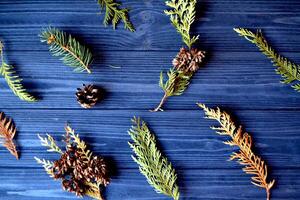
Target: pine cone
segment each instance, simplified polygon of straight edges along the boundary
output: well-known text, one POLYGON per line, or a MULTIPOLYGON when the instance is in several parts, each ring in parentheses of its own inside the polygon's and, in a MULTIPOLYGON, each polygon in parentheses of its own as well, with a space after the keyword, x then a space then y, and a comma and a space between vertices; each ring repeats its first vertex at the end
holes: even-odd
POLYGON ((181 48, 180 51, 173 60, 172 65, 179 71, 181 71, 186 73, 191 72, 195 72, 198 70, 203 58, 205 57, 205 52, 195 49, 188 50, 184 48, 181 48))
POLYGON ((91 84, 86 86, 87 85, 83 84, 83 88, 78 88, 76 94, 78 103, 84 108, 90 108, 94 106, 98 101, 100 97, 99 89, 96 86, 92 85, 91 84))
POLYGON ((90 161, 88 164, 88 166, 85 171, 85 174, 88 179, 93 179, 97 182, 103 184, 101 185, 107 186, 110 182, 109 175, 106 163, 103 158, 95 156, 90 161))

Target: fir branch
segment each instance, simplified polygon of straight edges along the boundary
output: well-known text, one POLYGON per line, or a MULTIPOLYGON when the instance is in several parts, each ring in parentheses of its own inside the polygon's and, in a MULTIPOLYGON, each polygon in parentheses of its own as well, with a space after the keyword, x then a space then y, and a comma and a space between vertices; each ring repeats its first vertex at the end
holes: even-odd
POLYGON ((267 170, 267 166, 263 160, 258 156, 253 153, 252 148, 252 137, 247 132, 243 132, 240 125, 238 129, 230 117, 230 115, 225 112, 222 112, 219 108, 213 109, 208 108, 203 104, 198 104, 198 106, 204 110, 207 119, 213 119, 218 121, 221 127, 210 127, 214 130, 220 135, 228 136, 232 139, 223 143, 231 146, 235 146, 239 147, 239 151, 232 154, 229 160, 237 160, 237 162, 244 166, 243 171, 248 174, 252 174, 252 183, 257 186, 265 189, 267 194, 267 200, 271 199, 270 198, 270 191, 274 184, 275 180, 268 182, 267 179, 268 174, 267 170))
POLYGON ((11 121, 13 120, 6 117, 5 117, 3 112, 0 112, 0 138, 3 138, 4 142, 3 141, 3 145, 14 157, 15 155, 16 159, 19 159, 19 156, 17 151, 16 146, 14 142, 14 138, 17 131, 17 130, 13 122, 11 121))
POLYGON ((198 0, 171 0, 166 2, 166 5, 170 7, 173 10, 165 10, 165 14, 169 16, 172 23, 174 27, 175 27, 182 37, 183 42, 190 48, 199 38, 199 35, 191 37, 190 32, 190 28, 193 23, 195 20, 195 16, 196 12, 195 9, 197 1, 198 0))
POLYGON ((2 75, 6 81, 12 92, 22 100, 30 102, 34 102, 37 101, 36 98, 29 94, 23 86, 22 84, 22 80, 16 73, 13 66, 7 64, 4 60, 3 52, 4 46, 2 42, 0 40, 0 52, 1 58, 0 75, 2 75))
POLYGON ((118 7, 122 5, 119 3, 117 3, 113 0, 98 0, 98 3, 103 11, 105 8, 105 15, 103 23, 106 27, 109 23, 112 23, 114 30, 121 19, 122 20, 124 24, 124 28, 132 32, 136 31, 135 30, 132 24, 129 20, 128 15, 129 9, 126 8, 122 9, 121 9, 118 7))
POLYGON ((177 177, 176 173, 171 164, 167 159, 161 155, 161 153, 157 147, 156 142, 155 136, 151 133, 147 126, 145 122, 140 120, 140 118, 133 117, 132 122, 134 124, 128 132, 132 139, 134 143, 128 143, 133 150, 137 157, 132 156, 133 160, 139 165, 140 172, 147 178, 148 182, 151 186, 155 188, 156 192, 164 194, 171 197, 175 200, 178 200, 180 195, 179 193, 179 189, 176 183, 177 177))
POLYGON ((45 31, 44 29, 40 35, 41 41, 42 42, 46 42, 49 46, 49 51, 56 57, 61 57, 61 59, 65 65, 70 66, 74 68, 74 71, 79 72, 88 71, 86 72, 91 73, 90 66, 90 65, 92 61, 92 54, 90 50, 86 47, 82 45, 74 38, 70 35, 67 34, 67 33, 55 28, 47 28, 45 31))
POLYGON ((274 50, 268 43, 262 34, 261 30, 257 30, 256 34, 244 28, 235 28, 234 31, 238 33, 238 34, 257 46, 261 52, 269 58, 273 64, 277 67, 276 72, 281 75, 283 79, 281 82, 285 84, 288 84, 298 80, 298 84, 291 85, 296 91, 300 92, 300 65, 296 64, 284 57, 275 52, 274 50))
POLYGON ((54 176, 53 169, 52 171, 54 164, 54 163, 48 160, 42 159, 40 159, 36 157, 33 158, 37 161, 38 164, 42 164, 42 165, 47 173, 48 175, 49 173, 50 177, 53 177, 54 176))
POLYGON ((163 111, 162 107, 168 97, 174 96, 178 96, 182 94, 187 88, 190 82, 190 80, 192 77, 193 73, 186 73, 179 71, 175 69, 170 69, 168 73, 167 74, 168 78, 165 82, 164 79, 163 72, 161 72, 160 76, 159 85, 163 90, 164 91, 164 95, 159 105, 153 110, 152 111, 154 112, 159 111, 163 111))
POLYGON ((51 136, 48 134, 45 135, 48 136, 44 138, 42 137, 38 134, 39 139, 40 139, 42 147, 43 146, 48 147, 47 151, 52 152, 56 152, 60 154, 63 154, 62 150, 58 147, 55 141, 52 136, 51 136))

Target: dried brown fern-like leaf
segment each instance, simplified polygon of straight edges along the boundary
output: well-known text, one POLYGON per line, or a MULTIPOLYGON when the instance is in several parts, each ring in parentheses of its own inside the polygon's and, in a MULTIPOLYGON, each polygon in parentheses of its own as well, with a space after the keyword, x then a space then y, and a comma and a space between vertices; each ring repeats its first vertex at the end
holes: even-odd
POLYGON ((275 180, 268 182, 267 177, 268 175, 267 166, 263 160, 258 156, 254 154, 251 148, 253 143, 252 138, 247 132, 243 132, 241 125, 237 128, 231 118, 229 114, 220 110, 219 108, 213 109, 207 107, 203 104, 198 104, 198 106, 204 110, 207 119, 213 119, 218 121, 221 127, 210 127, 214 130, 216 130, 218 134, 227 136, 231 137, 231 140, 223 142, 226 144, 231 146, 235 146, 239 147, 239 151, 235 152, 231 155, 230 160, 237 160, 238 163, 245 166, 243 170, 245 173, 253 175, 251 179, 253 184, 261 188, 265 188, 267 195, 267 200, 270 200, 270 191, 274 184, 275 180))
POLYGON ((5 117, 3 112, 0 112, 0 138, 3 138, 3 146, 6 147, 9 152, 17 158, 15 159, 19 159, 18 153, 16 149, 16 146, 13 140, 17 130, 11 119, 5 117))

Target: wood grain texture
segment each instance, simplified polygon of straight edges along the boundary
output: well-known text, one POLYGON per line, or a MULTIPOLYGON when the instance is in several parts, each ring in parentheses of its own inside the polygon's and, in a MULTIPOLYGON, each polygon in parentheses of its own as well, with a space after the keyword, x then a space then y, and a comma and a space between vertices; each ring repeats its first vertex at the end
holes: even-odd
POLYGON ((238 163, 226 161, 234 149, 221 143, 226 139, 214 133, 208 126, 215 125, 214 121, 203 119, 203 113, 194 103, 201 102, 212 106, 219 106, 231 112, 253 137, 255 141, 255 151, 261 155, 271 168, 271 176, 277 181, 272 200, 298 200, 300 196, 300 147, 300 127, 299 123, 300 107, 300 95, 287 85, 280 84, 280 76, 276 74, 270 61, 257 51, 257 48, 233 32, 232 28, 241 26, 253 29, 262 28, 269 42, 278 52, 296 62, 300 63, 300 2, 296 0, 220 0, 216 1, 198 0, 196 23, 191 32, 200 34, 199 47, 209 53, 205 64, 194 77, 190 86, 183 96, 170 98, 165 107, 167 111, 160 113, 147 112, 160 101, 162 93, 158 85, 159 71, 169 69, 172 59, 182 45, 180 37, 176 32, 163 12, 165 8, 164 1, 152 0, 120 0, 124 6, 131 8, 130 17, 136 29, 135 33, 124 30, 121 24, 116 31, 102 25, 103 15, 97 15, 99 8, 95 0, 0 0, 0 38, 4 41, 6 49, 5 56, 10 64, 15 65, 27 88, 41 99, 36 103, 21 102, 8 88, 4 80, 0 77, 0 110, 13 118, 18 128, 17 139, 21 154, 21 161, 15 161, 4 148, 0 147, 0 200, 23 200, 78 199, 73 195, 62 191, 59 182, 52 181, 32 157, 36 156, 55 160, 57 155, 46 152, 39 142, 37 134, 51 133, 58 141, 64 132, 63 127, 67 121, 88 142, 95 153, 102 155, 111 163, 114 173, 112 183, 105 192, 107 199, 124 200, 169 199, 155 193, 138 170, 137 166, 130 157, 132 153, 127 143, 130 139, 127 131, 131 125, 130 118, 134 116, 141 116, 149 125, 158 138, 160 147, 178 171, 182 199, 217 200, 254 200, 265 199, 265 192, 251 184, 249 175, 244 175, 238 163), (42 29, 52 25, 70 33, 89 46, 94 54, 92 69, 93 73, 89 75, 73 73, 71 68, 63 65, 60 60, 51 56, 46 45, 40 43, 38 35, 42 29), (77 104, 74 92, 84 83, 93 83, 103 88, 104 98, 93 110, 84 110, 77 104))

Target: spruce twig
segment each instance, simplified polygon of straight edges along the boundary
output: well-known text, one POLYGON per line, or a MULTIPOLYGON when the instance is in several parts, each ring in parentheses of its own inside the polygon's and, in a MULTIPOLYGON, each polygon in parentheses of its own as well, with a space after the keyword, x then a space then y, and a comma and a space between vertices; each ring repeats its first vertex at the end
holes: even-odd
POLYGON ((125 8, 122 9, 118 8, 122 5, 120 3, 116 3, 115 0, 98 0, 98 4, 99 4, 102 10, 105 9, 105 15, 103 23, 106 27, 111 22, 114 30, 121 19, 122 20, 124 24, 124 28, 132 32, 136 31, 135 30, 133 26, 128 17, 128 15, 129 9, 125 8))
POLYGON ((138 118, 135 117, 132 119, 133 125, 127 133, 132 137, 133 142, 129 144, 136 156, 132 156, 133 160, 139 165, 140 172, 146 177, 148 182, 156 191, 156 192, 164 194, 171 197, 175 200, 178 200, 180 195, 179 193, 179 189, 176 183, 177 179, 177 176, 170 162, 168 162, 167 158, 163 157, 161 153, 157 147, 156 142, 155 136, 151 133, 146 124, 146 123, 138 118))
POLYGON ((296 81, 298 82, 297 84, 293 84, 292 86, 296 91, 300 92, 300 65, 296 64, 284 57, 275 52, 273 48, 269 45, 267 41, 264 37, 260 29, 255 33, 243 28, 235 28, 234 31, 238 33, 238 34, 257 46, 261 52, 269 58, 273 64, 277 67, 276 72, 281 75, 283 79, 281 82, 285 84, 288 84, 296 81))
POLYGON ((268 182, 267 179, 268 174, 267 167, 266 163, 259 156, 255 155, 252 149, 253 144, 251 135, 246 132, 243 132, 241 126, 237 127, 231 118, 229 114, 220 110, 219 108, 213 109, 207 107, 203 104, 198 104, 198 106, 204 110, 207 119, 213 119, 218 121, 221 127, 210 127, 214 130, 220 135, 228 136, 232 139, 223 143, 231 146, 235 146, 239 147, 239 151, 231 154, 230 160, 237 160, 237 162, 244 166, 243 169, 244 172, 252 175, 251 179, 252 184, 265 189, 267 196, 267 200, 270 200, 270 195, 271 195, 270 191, 274 184, 275 180, 268 182))
POLYGON ((74 68, 74 71, 79 72, 88 71, 86 72, 91 73, 90 66, 90 65, 92 61, 92 54, 90 50, 86 47, 80 44, 76 39, 64 32, 59 30, 59 29, 48 27, 50 28, 44 29, 40 35, 41 41, 42 42, 46 42, 49 46, 49 51, 56 57, 60 57, 64 64, 70 66, 74 68))
POLYGON ((17 75, 15 70, 13 66, 6 63, 4 59, 3 50, 4 52, 4 46, 2 42, 0 40, 0 52, 1 62, 0 71, 0 75, 2 75, 6 81, 12 92, 22 100, 30 102, 34 102, 38 100, 37 99, 28 93, 22 84, 22 79, 17 75))

